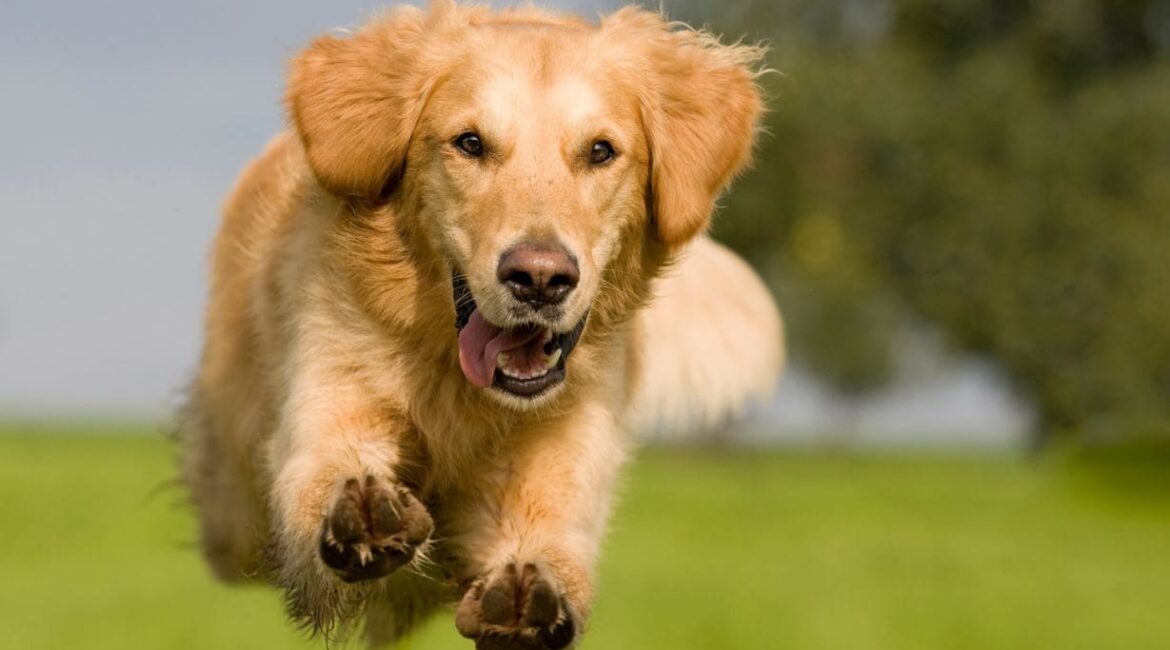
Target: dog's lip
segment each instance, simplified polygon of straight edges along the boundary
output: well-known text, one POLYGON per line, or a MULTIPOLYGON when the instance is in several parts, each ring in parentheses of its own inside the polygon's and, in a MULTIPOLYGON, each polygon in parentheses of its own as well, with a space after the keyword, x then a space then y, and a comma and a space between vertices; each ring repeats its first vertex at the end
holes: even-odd
MULTIPOLYGON (((568 331, 557 333, 542 325, 533 322, 518 327, 523 327, 535 325, 546 331, 548 338, 542 349, 546 355, 551 355, 559 348, 561 352, 560 359, 555 366, 540 376, 523 379, 507 375, 498 368, 494 371, 491 387, 519 397, 534 398, 546 392, 554 386, 564 381, 566 374, 566 363, 569 356, 576 346, 583 332, 588 316, 588 312, 568 331)), ((454 305, 456 314, 455 325, 457 333, 466 327, 472 316, 478 308, 465 277, 461 274, 455 273, 452 280, 454 305)))
POLYGON ((496 370, 493 379, 492 387, 518 397, 531 398, 536 398, 564 380, 565 376, 565 368, 563 358, 557 366, 540 376, 527 379, 522 379, 509 376, 499 369, 496 370))
POLYGON ((477 305, 471 293, 470 288, 464 275, 456 272, 452 277, 453 296, 456 314, 455 325, 457 332, 463 329, 469 321, 472 314, 477 309, 477 305))

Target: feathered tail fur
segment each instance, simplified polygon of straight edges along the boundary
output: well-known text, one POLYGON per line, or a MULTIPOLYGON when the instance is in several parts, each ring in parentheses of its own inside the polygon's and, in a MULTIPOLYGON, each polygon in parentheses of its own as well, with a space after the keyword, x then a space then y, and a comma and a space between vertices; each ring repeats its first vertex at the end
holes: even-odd
POLYGON ((711 430, 742 414, 751 403, 770 399, 784 364, 783 325, 777 305, 757 274, 737 255, 709 238, 699 237, 655 285, 655 300, 640 315, 635 327, 635 376, 632 399, 627 414, 629 426, 643 437, 678 437, 687 433, 711 430))

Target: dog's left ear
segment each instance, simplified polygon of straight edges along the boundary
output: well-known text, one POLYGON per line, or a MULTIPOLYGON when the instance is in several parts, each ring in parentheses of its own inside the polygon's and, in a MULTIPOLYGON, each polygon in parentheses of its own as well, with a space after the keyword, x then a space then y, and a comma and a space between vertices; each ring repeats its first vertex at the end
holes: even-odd
POLYGON ((319 37, 292 62, 286 98, 290 120, 300 137, 313 173, 324 188, 341 196, 371 199, 383 194, 401 175, 409 142, 421 110, 423 92, 429 70, 420 55, 426 31, 430 25, 427 15, 412 7, 403 7, 346 38, 319 37))
POLYGON ((649 206, 658 238, 669 248, 676 248, 707 229, 717 198, 738 172, 748 164, 764 105, 757 79, 765 50, 757 46, 721 44, 715 36, 667 22, 661 15, 629 7, 605 19, 602 27, 612 30, 613 43, 628 40, 641 50, 639 78, 644 120, 650 152, 649 206))

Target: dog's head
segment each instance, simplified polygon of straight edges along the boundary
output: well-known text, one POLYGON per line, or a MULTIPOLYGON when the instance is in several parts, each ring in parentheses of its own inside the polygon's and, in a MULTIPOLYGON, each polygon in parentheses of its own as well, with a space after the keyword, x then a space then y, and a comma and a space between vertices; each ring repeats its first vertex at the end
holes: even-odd
POLYGON ((759 48, 723 45, 706 33, 677 28, 656 14, 630 7, 592 24, 527 10, 499 13, 438 2, 427 12, 404 7, 347 38, 319 38, 293 64, 287 104, 314 173, 323 189, 361 205, 392 204, 401 230, 414 232, 451 274, 460 363, 467 379, 516 405, 533 404, 554 393, 565 377, 572 352, 590 318, 607 305, 624 304, 630 312, 661 262, 706 228, 716 197, 749 157, 762 104, 756 81, 759 48))

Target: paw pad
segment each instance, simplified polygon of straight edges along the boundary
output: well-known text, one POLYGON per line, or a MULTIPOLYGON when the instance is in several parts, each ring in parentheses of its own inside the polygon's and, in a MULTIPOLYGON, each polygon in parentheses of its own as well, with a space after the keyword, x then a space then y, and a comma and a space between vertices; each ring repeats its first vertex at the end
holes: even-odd
POLYGON ((476 640, 476 650, 558 650, 567 646, 573 641, 576 633, 576 624, 567 602, 556 588, 554 578, 535 564, 530 563, 519 567, 515 564, 509 564, 485 578, 478 580, 466 593, 456 613, 456 625, 462 635, 476 640))
POLYGON ((370 476, 363 483, 349 478, 324 523, 320 544, 320 557, 343 581, 352 582, 382 578, 413 559, 416 549, 428 539, 433 530, 433 522, 425 508, 408 489, 370 476))

